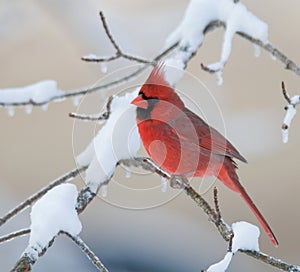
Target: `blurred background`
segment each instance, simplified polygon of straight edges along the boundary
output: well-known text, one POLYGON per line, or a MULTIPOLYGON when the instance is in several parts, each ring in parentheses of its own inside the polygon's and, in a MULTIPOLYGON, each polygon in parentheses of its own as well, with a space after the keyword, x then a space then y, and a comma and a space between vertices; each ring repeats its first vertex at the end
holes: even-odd
MULTIPOLYGON (((224 29, 217 29, 206 36, 203 45, 187 67, 187 73, 178 86, 179 90, 194 109, 227 136, 248 160, 248 164, 239 163, 239 176, 245 187, 272 227, 279 241, 279 248, 275 248, 262 231, 260 242, 261 250, 292 263, 299 264, 300 224, 299 215, 299 174, 298 170, 300 123, 300 116, 296 115, 290 133, 289 144, 283 144, 281 140, 281 125, 283 120, 285 103, 281 91, 281 80, 285 81, 287 89, 291 94, 299 93, 299 79, 263 50, 260 58, 254 58, 253 45, 238 36, 234 37, 232 53, 223 75, 224 83, 221 87, 217 86, 216 77, 201 70, 200 63, 207 64, 219 60, 224 29)), ((118 77, 132 67, 133 63, 121 60, 108 64, 108 74, 102 74, 99 65, 84 63, 79 59, 86 54, 110 55, 114 52, 102 29, 98 13, 103 10, 115 38, 124 51, 147 58, 152 58, 160 52, 168 34, 177 26, 189 1, 87 0, 27 0, 23 1, 0 0, 0 88, 24 86, 45 79, 55 79, 62 90, 73 90, 118 77)), ((110 271, 199 271, 220 260, 226 252, 226 244, 200 209, 184 194, 169 187, 164 194, 160 188, 160 181, 158 177, 134 170, 130 178, 125 178, 125 169, 120 168, 108 188, 108 198, 97 197, 80 217, 83 224, 82 238, 97 254, 110 271)), ((28 116, 22 108, 17 109, 14 117, 8 117, 5 109, 0 109, 0 183, 0 213, 4 213, 55 178, 76 167, 74 156, 83 150, 99 127, 92 124, 75 122, 67 116, 72 111, 95 113, 101 109, 106 97, 112 93, 121 93, 143 82, 149 70, 133 82, 118 88, 84 97, 79 109, 74 106, 71 100, 50 104, 47 111, 37 108, 28 116)), ((277 0, 253 1, 242 1, 256 15, 269 24, 269 40, 296 62, 300 63, 299 51, 300 41, 298 33, 300 3, 296 0, 284 1, 277 0)), ((33 271, 96 271, 77 247, 64 237, 59 237, 52 248, 35 265, 33 271)), ((223 217, 229 224, 243 219, 258 225, 257 221, 238 195, 230 191, 218 182, 219 198, 223 217)), ((1 271, 9 271, 27 245, 28 237, 23 237, 0 246, 1 271)), ((276 270, 238 253, 229 267, 229 271, 272 271, 276 270)), ((0 235, 30 225, 29 213, 27 210, 1 228, 0 235)), ((210 203, 212 199, 211 181, 193 180, 193 185, 210 203)), ((81 177, 75 181, 79 189, 85 186, 81 177)))

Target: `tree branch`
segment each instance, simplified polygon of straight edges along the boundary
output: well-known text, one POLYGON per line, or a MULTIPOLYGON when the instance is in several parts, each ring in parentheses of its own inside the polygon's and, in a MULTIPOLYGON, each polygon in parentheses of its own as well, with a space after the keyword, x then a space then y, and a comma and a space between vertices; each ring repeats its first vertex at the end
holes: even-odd
MULTIPOLYGON (((212 208, 210 206, 205 199, 194 190, 188 183, 184 177, 178 176, 172 176, 159 167, 149 158, 137 158, 133 159, 120 160, 118 164, 122 164, 126 166, 140 167, 147 171, 155 173, 162 177, 163 177, 172 182, 176 181, 176 184, 183 188, 184 191, 207 215, 210 221, 215 225, 223 239, 229 242, 233 235, 233 232, 230 226, 224 222, 220 215, 217 197, 217 191, 214 189, 214 200, 216 211, 212 208)), ((239 250, 239 251, 270 265, 284 271, 300 271, 300 267, 295 265, 289 264, 281 260, 268 255, 262 252, 246 250, 239 250)), ((94 198, 96 194, 91 191, 88 187, 82 189, 78 195, 76 209, 78 213, 81 213, 94 198)), ((26 253, 24 253, 18 261, 12 271, 27 272, 31 270, 31 266, 37 261, 26 253)), ((31 230, 22 230, 5 236, 11 239, 23 235, 28 234, 31 230)), ((38 255, 41 256, 47 251, 48 247, 42 250, 42 254, 38 255)), ((54 239, 49 244, 49 248, 53 243, 54 239)), ((105 182, 108 183, 110 179, 105 182)))
MULTIPOLYGON (((11 271, 14 272, 27 272, 31 271, 32 267, 38 259, 40 257, 44 255, 48 249, 48 248, 52 246, 56 237, 52 237, 54 238, 49 242, 48 246, 42 249, 41 251, 34 255, 29 253, 25 251, 21 256, 19 260, 16 263, 14 267, 11 271)), ((79 214, 83 212, 88 205, 94 198, 97 195, 91 191, 90 188, 86 187, 79 192, 77 200, 76 209, 78 213, 79 214)), ((30 233, 30 229, 26 229, 13 233, 9 234, 0 238, 0 242, 4 242, 30 233)), ((104 270, 99 270, 102 271, 106 271, 104 270)))
POLYGON ((26 235, 30 233, 30 229, 21 229, 23 230, 19 230, 15 232, 13 232, 7 235, 0 237, 0 244, 6 242, 7 242, 14 239, 15 238, 20 237, 26 235))
POLYGON ((46 101, 38 103, 31 100, 22 102, 18 102, 8 103, 0 101, 0 106, 4 107, 13 106, 24 106, 28 105, 37 106, 42 106, 54 101, 61 101, 65 99, 84 95, 93 93, 102 90, 108 90, 134 80, 136 78, 151 65, 156 63, 175 49, 179 45, 176 43, 166 49, 158 55, 153 59, 153 64, 146 64, 139 68, 135 71, 125 76, 108 83, 98 85, 94 86, 90 86, 75 90, 69 91, 64 92, 63 94, 57 95, 51 97, 46 101))
POLYGON ((99 272, 108 272, 107 268, 106 268, 100 260, 93 251, 91 251, 87 245, 85 243, 80 237, 75 237, 66 232, 61 232, 64 234, 72 240, 81 250, 95 266, 99 272))
MULTIPOLYGON (((282 52, 273 45, 270 43, 266 43, 266 44, 261 41, 257 39, 255 39, 249 35, 243 32, 237 32, 238 35, 254 44, 255 44, 259 46, 268 52, 273 56, 284 64, 286 69, 289 70, 294 73, 298 76, 300 76, 300 67, 292 60, 288 57, 282 52)), ((226 26, 224 22, 217 20, 216 21, 212 21, 209 25, 209 30, 214 29, 219 27, 223 27, 226 28, 226 26)), ((207 72, 212 73, 218 72, 207 67, 203 64, 201 64, 202 69, 207 72)))
POLYGON ((287 111, 286 112, 283 123, 281 127, 282 133, 282 140, 285 144, 286 143, 288 142, 289 130, 292 121, 296 114, 296 105, 300 103, 300 95, 295 95, 292 97, 290 97, 285 87, 285 85, 283 81, 282 84, 282 92, 285 99, 288 103, 288 105, 283 108, 287 111))
MULTIPOLYGON (((197 193, 189 184, 183 183, 180 177, 176 177, 178 182, 184 185, 184 190, 187 195, 206 213, 210 221, 214 223, 220 234, 224 240, 228 241, 232 240, 233 232, 230 226, 224 222, 222 218, 220 218, 217 212, 204 200, 202 196, 197 193)), ((294 272, 300 271, 300 266, 298 266, 287 263, 280 259, 275 258, 266 254, 262 252, 247 250, 240 250, 239 251, 248 255, 263 262, 279 269, 283 271, 294 272)), ((161 169, 157 166, 148 158, 137 158, 134 160, 123 160, 119 162, 129 166, 140 167, 151 172, 156 173, 162 177, 166 178, 170 181, 173 177, 168 174, 161 169)), ((216 196, 215 192, 213 196, 216 196)))
POLYGON ((82 172, 86 169, 86 167, 82 167, 77 169, 77 168, 70 171, 62 176, 51 182, 45 187, 28 198, 10 211, 1 218, 0 219, 0 226, 1 226, 18 214, 20 212, 29 206, 40 198, 44 195, 50 190, 56 186, 66 182, 68 182, 73 179, 82 172))
POLYGON ((81 114, 73 113, 75 112, 69 113, 69 117, 78 119, 84 121, 88 121, 97 122, 103 120, 107 120, 109 117, 111 113, 111 105, 113 98, 113 96, 110 96, 107 101, 106 104, 106 111, 101 114, 97 116, 91 115, 81 114))
POLYGON ((102 11, 100 11, 100 16, 103 27, 108 38, 111 43, 115 49, 116 51, 115 55, 108 57, 99 57, 92 55, 84 56, 81 58, 83 61, 92 62, 108 62, 121 58, 127 59, 131 61, 135 61, 139 63, 146 64, 154 64, 156 63, 152 61, 154 60, 148 60, 138 57, 124 53, 113 37, 110 31, 104 15, 102 11))

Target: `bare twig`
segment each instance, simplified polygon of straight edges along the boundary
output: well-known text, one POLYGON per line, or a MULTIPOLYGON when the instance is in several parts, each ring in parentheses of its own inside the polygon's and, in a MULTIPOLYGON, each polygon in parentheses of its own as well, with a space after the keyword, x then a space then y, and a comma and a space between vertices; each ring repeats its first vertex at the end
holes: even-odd
POLYGON ((226 251, 231 252, 232 252, 232 247, 234 235, 234 234, 233 232, 229 240, 228 246, 228 250, 226 251))
POLYGON ((86 167, 82 167, 77 169, 77 168, 70 171, 64 175, 58 178, 50 183, 45 187, 28 198, 6 214, 1 218, 0 219, 0 226, 2 225, 12 218, 27 207, 29 206, 40 198, 50 190, 56 186, 66 182, 68 182, 74 178, 87 168, 86 167))
POLYGON ((282 90, 284 98, 285 98, 289 105, 290 103, 291 105, 291 100, 289 94, 288 94, 286 89, 285 86, 284 82, 282 80, 282 84, 281 87, 282 85, 282 90))
POLYGON ((218 200, 218 192, 217 187, 214 187, 213 191, 214 199, 215 210, 217 214, 219 220, 220 218, 221 220, 221 214, 219 205, 218 200))
POLYGON ((104 15, 102 11, 100 11, 100 16, 103 27, 108 38, 111 43, 115 49, 116 51, 115 55, 108 57, 99 57, 92 55, 94 56, 84 56, 81 58, 83 61, 92 62, 108 62, 121 58, 127 59, 131 61, 135 61, 139 63, 146 64, 156 64, 151 60, 147 60, 142 58, 127 54, 123 52, 118 44, 117 44, 110 31, 104 15))
POLYGON ((107 120, 109 117, 111 113, 111 105, 113 98, 113 96, 110 96, 107 101, 105 105, 106 105, 106 112, 105 110, 102 114, 95 116, 93 115, 79 114, 72 112, 73 113, 69 113, 69 117, 78 119, 83 121, 87 121, 96 122, 103 120, 107 120))
POLYGON ((88 259, 92 261, 92 262, 98 270, 98 271, 103 272, 108 272, 107 268, 103 265, 99 258, 97 257, 93 251, 89 249, 89 248, 85 243, 80 237, 75 237, 66 232, 61 232, 64 234, 72 240, 81 250, 88 258, 88 259))

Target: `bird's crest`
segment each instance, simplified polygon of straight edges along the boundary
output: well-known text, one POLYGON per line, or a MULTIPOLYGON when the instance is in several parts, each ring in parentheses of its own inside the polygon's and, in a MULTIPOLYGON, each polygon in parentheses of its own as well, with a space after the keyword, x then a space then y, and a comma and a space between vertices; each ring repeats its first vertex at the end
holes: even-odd
POLYGON ((170 87, 170 84, 166 81, 164 71, 165 67, 165 63, 162 61, 158 63, 157 63, 155 67, 153 69, 151 73, 145 83, 146 84, 150 84, 159 85, 163 86, 170 87))

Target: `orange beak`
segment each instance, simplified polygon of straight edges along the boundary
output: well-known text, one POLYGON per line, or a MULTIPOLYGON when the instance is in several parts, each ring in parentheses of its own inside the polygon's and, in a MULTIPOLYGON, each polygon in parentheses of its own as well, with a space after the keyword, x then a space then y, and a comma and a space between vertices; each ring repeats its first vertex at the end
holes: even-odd
POLYGON ((137 96, 134 100, 131 101, 131 104, 135 105, 140 108, 146 109, 148 108, 148 104, 146 100, 144 100, 141 96, 137 96))

